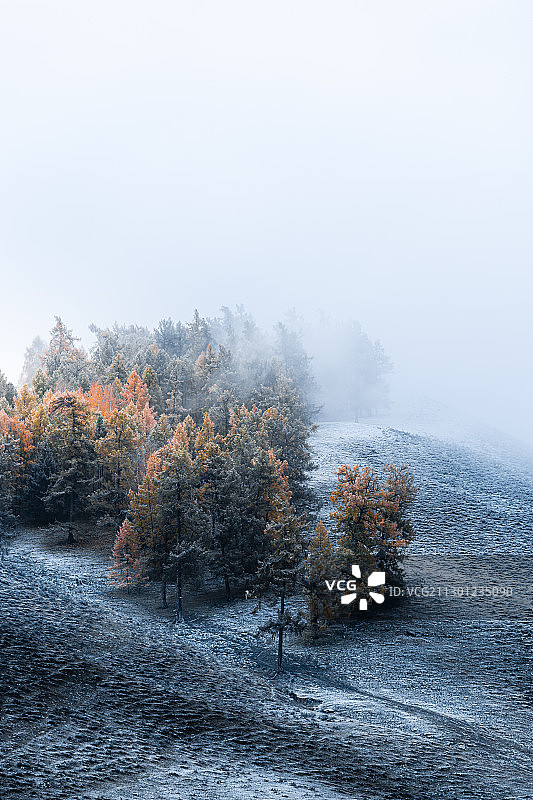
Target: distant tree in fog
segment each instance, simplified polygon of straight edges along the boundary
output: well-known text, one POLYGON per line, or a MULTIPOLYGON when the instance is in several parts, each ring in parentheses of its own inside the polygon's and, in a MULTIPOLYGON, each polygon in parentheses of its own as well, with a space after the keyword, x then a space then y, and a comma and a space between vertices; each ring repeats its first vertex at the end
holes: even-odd
POLYGON ((20 385, 26 385, 31 386, 32 382, 37 370, 41 368, 43 357, 47 347, 46 343, 38 336, 36 336, 29 347, 25 351, 23 366, 20 378, 20 385))
POLYGON ((302 400, 306 401, 310 410, 312 397, 316 394, 317 386, 312 369, 312 360, 305 350, 300 333, 290 328, 280 321, 275 327, 276 339, 276 350, 281 360, 285 373, 292 381, 294 386, 298 388, 302 400))
POLYGON ((331 419, 348 419, 357 420, 361 417, 375 414, 388 407, 388 389, 385 378, 393 369, 392 364, 379 341, 372 342, 357 322, 331 321, 323 317, 305 328, 304 342, 313 359, 313 369, 318 387, 314 402, 321 406, 322 416, 331 419))

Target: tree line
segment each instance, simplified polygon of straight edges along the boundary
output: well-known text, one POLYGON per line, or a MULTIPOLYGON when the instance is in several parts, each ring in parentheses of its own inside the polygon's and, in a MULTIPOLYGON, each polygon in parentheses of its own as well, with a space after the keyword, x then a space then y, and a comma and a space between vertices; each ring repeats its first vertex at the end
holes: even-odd
POLYGON ((83 519, 118 530, 112 552, 111 583, 129 591, 150 581, 159 583, 162 607, 167 606, 167 586, 176 585, 176 619, 183 619, 183 592, 219 580, 229 598, 237 592, 277 606, 262 632, 275 634, 278 642, 278 666, 281 670, 284 635, 310 628, 314 635, 350 610, 340 605, 338 596, 327 589, 326 580, 348 574, 352 562, 360 565, 366 574, 377 568, 386 570, 389 581, 401 581, 401 560, 413 532, 406 515, 417 491, 407 467, 389 467, 383 476, 368 468, 341 466, 333 494, 332 531, 321 522, 312 527, 313 498, 307 484, 312 465, 309 438, 313 426, 312 379, 309 361, 296 336, 289 347, 287 330, 281 327, 282 357, 268 354, 251 319, 228 312, 215 326, 197 314, 187 326, 165 319, 150 337, 142 327, 95 329, 96 345, 88 357, 71 332, 58 317, 47 348, 36 342, 27 351, 25 375, 32 380, 17 392, 4 381, 0 415, 0 527, 16 522, 42 524, 57 520, 68 522, 69 542, 74 542, 73 522, 83 519), (289 607, 294 596, 306 596, 306 612, 289 607), (224 336, 234 351, 214 340, 224 336))

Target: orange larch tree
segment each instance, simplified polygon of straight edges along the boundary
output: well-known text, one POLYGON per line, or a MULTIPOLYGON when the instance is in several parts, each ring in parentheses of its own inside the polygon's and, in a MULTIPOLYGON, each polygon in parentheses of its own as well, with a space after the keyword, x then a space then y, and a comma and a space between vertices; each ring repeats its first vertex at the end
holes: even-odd
POLYGON ((109 570, 109 577, 111 584, 121 588, 126 588, 129 595, 130 590, 146 582, 146 578, 143 576, 140 561, 140 553, 139 536, 132 523, 125 518, 118 532, 115 540, 111 558, 112 564, 109 570))
POLYGON ((374 468, 343 465, 339 469, 337 483, 331 495, 334 510, 331 515, 341 536, 340 541, 346 552, 347 568, 351 562, 359 564, 363 573, 368 574, 374 570, 385 571, 389 584, 402 583, 401 563, 405 555, 405 548, 413 533, 413 527, 405 515, 417 495, 414 479, 407 466, 387 466, 384 479, 374 468))
POLYGON ((132 371, 127 380, 122 390, 122 397, 126 403, 133 403, 137 409, 141 413, 150 402, 150 397, 148 389, 146 385, 136 371, 132 371))

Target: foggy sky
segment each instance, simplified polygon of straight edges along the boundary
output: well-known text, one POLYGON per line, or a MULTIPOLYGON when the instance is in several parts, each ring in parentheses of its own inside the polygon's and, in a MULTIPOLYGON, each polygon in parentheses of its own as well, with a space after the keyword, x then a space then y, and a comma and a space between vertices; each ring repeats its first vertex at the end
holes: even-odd
POLYGON ((162 317, 189 318, 196 306, 202 314, 214 315, 221 305, 245 304, 266 326, 292 305, 310 319, 321 308, 333 316, 357 318, 371 337, 380 339, 396 365, 397 381, 532 442, 531 291, 533 4, 526 2, 377 0, 233 2, 70 2, 6 0, 0 4, 0 262, 1 266, 0 367, 14 381, 19 375, 24 350, 35 334, 46 336, 57 313, 89 342, 88 323, 107 325, 115 321, 154 324, 162 317))

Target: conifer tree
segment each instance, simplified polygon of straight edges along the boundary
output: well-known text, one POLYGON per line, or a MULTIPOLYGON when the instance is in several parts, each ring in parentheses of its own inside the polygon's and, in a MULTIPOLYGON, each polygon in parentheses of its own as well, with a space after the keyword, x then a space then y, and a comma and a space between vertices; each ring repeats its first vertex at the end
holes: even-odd
POLYGON ((390 584, 402 585, 403 581, 403 574, 402 563, 405 557, 406 547, 415 535, 414 527, 407 515, 418 493, 418 488, 415 483, 415 478, 407 465, 390 465, 385 466, 385 476, 382 486, 383 497, 382 504, 383 517, 380 521, 381 540, 377 558, 381 569, 386 572, 390 584))
POLYGON ((32 380, 32 387, 39 401, 42 401, 45 395, 51 389, 51 382, 48 376, 42 368, 39 368, 36 372, 32 380))
POLYGON ((102 513, 114 520, 124 512, 129 491, 133 488, 136 471, 136 463, 140 438, 135 406, 131 402, 126 408, 114 410, 102 425, 102 430, 97 429, 95 433, 95 446, 99 467, 99 487, 91 498, 94 506, 102 513))
POLYGON ((36 408, 31 419, 31 430, 33 437, 36 442, 39 442, 46 438, 50 427, 50 422, 48 412, 44 405, 41 402, 36 408))
POLYGON ((89 362, 83 350, 77 347, 76 342, 80 340, 72 335, 72 331, 65 326, 60 317, 56 317, 56 323, 51 332, 51 336, 49 345, 43 356, 43 365, 45 374, 53 389, 66 390, 75 390, 81 388, 88 388, 89 382, 89 362))
POLYGON ((169 318, 160 321, 158 327, 155 331, 155 338, 157 345, 171 356, 181 357, 184 353, 184 348, 185 332, 180 322, 176 324, 169 318))
POLYGON ((24 361, 22 371, 20 378, 20 384, 32 385, 31 384, 37 371, 42 365, 42 358, 46 350, 46 343, 38 336, 36 336, 29 347, 25 351, 24 361))
POLYGON ((336 521, 341 543, 346 552, 346 568, 349 572, 351 562, 360 565, 362 573, 367 575, 374 571, 384 571, 389 585, 402 583, 401 563, 405 554, 405 548, 413 533, 413 527, 405 515, 417 495, 414 479, 407 466, 388 466, 384 481, 374 468, 344 465, 338 469, 338 480, 331 496, 334 509, 331 515, 336 521))
POLYGON ((28 472, 30 470, 35 448, 31 428, 31 420, 29 414, 25 420, 16 413, 11 412, 8 416, 5 411, 0 410, 0 433, 7 437, 11 443, 10 448, 13 452, 10 471, 10 480, 11 486, 10 491, 13 510, 16 516, 20 516, 23 494, 28 472))
POLYGON ((19 468, 19 460, 17 442, 10 432, 4 433, 0 432, 0 539, 4 530, 13 526, 15 522, 15 515, 13 511, 13 490, 16 474, 19 468))
POLYGON ((198 430, 195 442, 195 451, 196 469, 199 481, 198 498, 201 507, 209 520, 210 528, 211 556, 210 565, 213 573, 223 578, 227 599, 231 599, 232 583, 241 573, 242 554, 239 539, 236 535, 235 517, 238 488, 237 474, 228 451, 224 447, 223 439, 215 435, 213 423, 209 415, 205 414, 202 426, 198 430))
POLYGON ((173 431, 168 418, 165 414, 162 414, 152 428, 149 434, 147 444, 148 454, 152 453, 166 445, 173 435, 173 431))
POLYGON ((130 493, 130 501, 129 514, 134 527, 139 537, 139 543, 141 550, 141 564, 143 572, 151 580, 159 581, 161 589, 161 608, 167 608, 167 583, 170 578, 170 567, 169 560, 173 542, 167 528, 162 525, 158 494, 158 487, 157 480, 162 468, 163 463, 161 451, 155 451, 148 460, 145 474, 136 491, 130 493))
POLYGON ((31 419, 36 410, 38 404, 38 400, 34 392, 29 389, 27 385, 23 385, 14 402, 14 407, 16 415, 23 421, 26 423, 31 419))
POLYGON ((128 372, 123 357, 121 353, 117 353, 113 357, 106 375, 106 382, 112 384, 117 380, 124 384, 128 378, 128 372))
POLYGON ((277 350, 281 358, 285 374, 291 381, 293 385, 297 390, 299 398, 305 407, 309 422, 315 410, 313 406, 313 398, 317 390, 317 386, 311 368, 311 360, 304 348, 301 334, 280 321, 275 327, 277 350))
POLYGON ((371 467, 361 467, 356 464, 353 468, 346 465, 341 466, 337 472, 338 478, 337 483, 330 496, 335 510, 330 514, 336 521, 341 543, 346 552, 345 570, 350 574, 350 566, 352 562, 359 565, 363 574, 367 575, 379 569, 378 554, 381 544, 380 528, 382 495, 379 476, 376 470, 371 467))
POLYGON ((118 532, 115 540, 111 558, 112 562, 109 572, 110 583, 120 588, 126 588, 129 595, 131 588, 141 585, 144 581, 140 564, 140 550, 138 534, 131 522, 125 519, 118 532))
POLYGON ((166 543, 170 543, 164 569, 174 574, 176 582, 176 622, 183 622, 183 593, 185 580, 197 579, 208 564, 209 530, 205 513, 199 501, 200 484, 196 467, 195 448, 197 429, 191 417, 187 417, 182 424, 178 425, 171 441, 161 450, 162 468, 157 478, 158 503, 160 514, 160 526, 166 543))
POLYGON ((121 397, 122 387, 119 381, 119 387, 114 383, 103 384, 97 383, 92 383, 88 390, 84 393, 84 397, 91 412, 102 416, 102 418, 109 418, 112 412, 125 405, 125 400, 121 397))
POLYGON ((141 413, 150 402, 150 397, 147 386, 141 379, 136 371, 132 371, 123 387, 122 394, 125 403, 132 403, 141 413))
POLYGON ((318 636, 319 630, 337 618, 341 612, 341 607, 337 597, 327 589, 326 581, 334 579, 341 574, 344 564, 341 554, 329 534, 323 522, 318 522, 307 546, 307 553, 304 566, 304 577, 303 581, 307 600, 307 615, 314 639, 318 636))
POLYGON ((50 508, 46 506, 44 501, 47 496, 51 486, 57 478, 57 466, 50 443, 44 436, 36 440, 35 451, 27 472, 22 494, 21 511, 24 520, 32 523, 42 524, 50 522, 53 518, 50 508))
POLYGON ((300 635, 306 626, 301 613, 294 613, 287 608, 288 599, 296 592, 301 579, 304 554, 304 541, 302 532, 304 525, 303 518, 297 516, 291 506, 285 503, 278 511, 276 520, 268 523, 266 532, 270 540, 270 551, 260 564, 255 583, 256 591, 262 595, 267 593, 274 597, 277 605, 277 613, 259 628, 260 632, 273 634, 277 640, 277 674, 283 671, 283 647, 285 635, 289 633, 300 635))
POLYGON ((151 403, 158 414, 163 412, 164 406, 163 398, 157 375, 153 367, 147 366, 144 370, 142 378, 143 383, 145 384, 149 393, 151 403))
POLYGON ((47 508, 66 513, 69 521, 68 543, 74 543, 72 525, 75 513, 81 512, 93 487, 95 475, 95 454, 92 441, 87 403, 80 394, 67 391, 53 396, 49 403, 50 429, 49 437, 58 470, 52 483, 47 490, 45 501, 47 508))
POLYGON ((253 392, 254 405, 262 409, 261 426, 268 445, 272 448, 280 460, 288 462, 287 472, 294 505, 302 512, 314 500, 308 486, 308 475, 314 468, 309 443, 309 435, 313 429, 305 406, 291 381, 282 373, 277 371, 271 385, 263 385, 253 392))
POLYGON ((187 325, 187 336, 188 354, 190 358, 196 360, 201 353, 206 350, 207 346, 211 343, 211 336, 208 321, 200 316, 196 308, 192 322, 187 325))
POLYGON ((14 404, 17 392, 13 383, 7 380, 4 374, 0 370, 0 407, 5 411, 10 411, 14 404))
POLYGON ((234 387, 218 390, 215 402, 210 409, 210 415, 215 427, 215 431, 223 437, 227 436, 230 428, 231 414, 232 410, 238 406, 236 392, 234 387))
POLYGON ((244 406, 231 413, 230 430, 224 441, 231 466, 221 496, 228 499, 222 503, 224 512, 221 516, 218 542, 220 546, 224 543, 224 553, 221 563, 232 581, 244 584, 246 590, 254 579, 259 562, 269 549, 269 538, 265 532, 266 524, 275 517, 283 502, 290 502, 291 495, 286 474, 287 463, 280 461, 268 446, 262 431, 262 414, 256 407, 249 410, 244 406))

